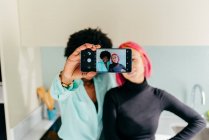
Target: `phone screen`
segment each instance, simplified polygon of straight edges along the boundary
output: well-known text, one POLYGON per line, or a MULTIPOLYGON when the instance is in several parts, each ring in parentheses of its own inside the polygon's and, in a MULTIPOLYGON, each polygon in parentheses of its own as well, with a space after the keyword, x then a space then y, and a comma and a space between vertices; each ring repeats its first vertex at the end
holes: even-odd
POLYGON ((129 49, 98 49, 96 52, 96 71, 99 72, 112 72, 117 73, 130 72, 131 70, 131 50, 129 49))
POLYGON ((90 50, 92 49, 88 49, 81 51, 81 71, 83 72, 87 72, 94 71, 103 73, 106 72, 116 73, 131 72, 132 62, 132 54, 131 49, 117 49, 111 48, 113 49, 98 49, 95 51, 90 50))

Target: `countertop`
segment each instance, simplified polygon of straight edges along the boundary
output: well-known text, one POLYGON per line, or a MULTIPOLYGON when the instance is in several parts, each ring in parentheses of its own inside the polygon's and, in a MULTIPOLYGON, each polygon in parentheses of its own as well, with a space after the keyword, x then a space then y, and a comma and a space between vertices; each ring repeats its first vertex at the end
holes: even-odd
POLYGON ((33 129, 25 136, 24 136, 23 140, 59 140, 57 139, 44 139, 44 137, 49 138, 45 136, 48 134, 47 133, 53 125, 53 124, 57 124, 55 123, 56 121, 43 120, 39 122, 34 128, 35 129, 33 129))

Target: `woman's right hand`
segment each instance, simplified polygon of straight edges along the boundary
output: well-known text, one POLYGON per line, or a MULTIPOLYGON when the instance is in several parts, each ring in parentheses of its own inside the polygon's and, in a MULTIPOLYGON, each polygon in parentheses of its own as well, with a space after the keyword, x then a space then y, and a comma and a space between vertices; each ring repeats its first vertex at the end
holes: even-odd
POLYGON ((78 79, 85 78, 89 79, 96 75, 96 72, 81 72, 80 67, 80 59, 81 59, 80 55, 81 51, 86 49, 90 49, 94 51, 97 51, 95 50, 102 47, 99 45, 95 45, 87 43, 86 43, 82 45, 75 50, 68 58, 65 64, 64 69, 62 72, 61 77, 61 81, 66 84, 70 84, 73 80, 78 79))

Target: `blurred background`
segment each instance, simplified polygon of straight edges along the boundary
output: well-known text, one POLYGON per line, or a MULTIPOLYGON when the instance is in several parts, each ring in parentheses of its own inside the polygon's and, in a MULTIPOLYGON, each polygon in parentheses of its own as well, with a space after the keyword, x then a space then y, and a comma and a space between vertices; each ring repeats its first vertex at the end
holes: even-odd
MULTIPOLYGON (((28 134, 33 135, 33 139, 40 139, 56 121, 47 119, 46 108, 37 95, 37 88, 41 86, 48 90, 53 79, 63 67, 65 61, 64 54, 64 49, 70 34, 85 28, 99 28, 111 38, 115 47, 125 41, 132 40, 142 45, 148 53, 151 58, 153 66, 153 72, 152 77, 148 80, 151 85, 159 87, 169 92, 188 105, 192 107, 207 119, 209 108, 209 22, 209 0, 177 0, 173 1, 163 0, 107 0, 103 1, 99 0, 52 0, 0 0, 0 42, 1 66, 0 99, 1 110, 0 111, 1 131, 0 139, 18 140, 29 139, 28 134)), ((158 135, 171 135, 175 133, 176 128, 181 127, 183 122, 170 113, 165 112, 161 115, 160 124, 158 131, 158 135)), ((206 139, 202 135, 196 139, 206 139)), ((59 117, 59 108, 57 114, 59 117)), ((206 133, 209 134, 209 129, 206 133)))

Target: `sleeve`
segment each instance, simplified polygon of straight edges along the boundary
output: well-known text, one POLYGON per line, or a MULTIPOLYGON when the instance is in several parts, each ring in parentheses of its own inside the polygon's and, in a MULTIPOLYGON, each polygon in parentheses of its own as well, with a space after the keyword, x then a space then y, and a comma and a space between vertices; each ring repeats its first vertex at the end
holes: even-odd
POLYGON ((53 98, 59 101, 64 100, 74 93, 76 93, 74 92, 78 89, 79 83, 80 82, 76 80, 72 83, 74 84, 68 88, 63 87, 61 84, 61 82, 59 78, 59 74, 58 74, 53 81, 50 89, 50 92, 53 98))
POLYGON ((117 134, 116 129, 116 121, 117 115, 116 106, 113 99, 112 98, 111 94, 113 93, 109 92, 108 92, 105 97, 103 109, 103 127, 105 140, 120 140, 117 134))
POLYGON ((103 66, 102 63, 103 62, 97 62, 96 67, 97 70, 100 71, 104 71, 103 67, 101 66, 103 66))
POLYGON ((166 110, 172 112, 187 122, 188 124, 186 127, 172 138, 169 140, 188 140, 192 138, 194 136, 204 128, 206 127, 206 123, 204 119, 194 110, 180 101, 176 98, 170 94, 164 91, 163 90, 162 96, 162 100, 161 104, 164 110, 166 110))

